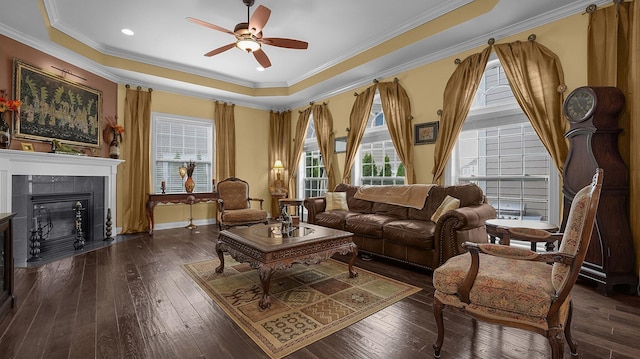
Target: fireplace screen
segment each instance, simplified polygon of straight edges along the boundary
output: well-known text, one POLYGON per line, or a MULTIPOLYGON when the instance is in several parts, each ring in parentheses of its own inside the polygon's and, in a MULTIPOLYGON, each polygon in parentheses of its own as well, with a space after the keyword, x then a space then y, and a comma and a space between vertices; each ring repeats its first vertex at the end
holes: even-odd
POLYGON ((60 254, 78 249, 74 244, 77 240, 76 217, 78 217, 78 221, 83 239, 90 238, 89 231, 91 227, 90 216, 87 210, 90 206, 90 194, 74 194, 72 195, 56 195, 34 196, 32 200, 32 233, 35 232, 39 242, 40 256, 44 257, 52 255, 60 254), (77 202, 81 204, 82 208, 80 211, 76 211, 77 202), (75 212, 79 212, 78 216, 75 212))

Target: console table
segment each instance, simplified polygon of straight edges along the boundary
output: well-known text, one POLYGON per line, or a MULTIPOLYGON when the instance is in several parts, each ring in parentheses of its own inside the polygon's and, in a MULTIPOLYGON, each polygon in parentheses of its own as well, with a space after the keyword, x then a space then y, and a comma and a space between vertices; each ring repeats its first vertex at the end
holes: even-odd
POLYGON ((217 201, 218 197, 218 192, 204 192, 202 193, 182 193, 160 194, 153 194, 149 193, 147 203, 146 205, 147 217, 149 221, 149 235, 153 235, 154 227, 154 208, 159 203, 188 204, 192 205, 196 203, 217 201))

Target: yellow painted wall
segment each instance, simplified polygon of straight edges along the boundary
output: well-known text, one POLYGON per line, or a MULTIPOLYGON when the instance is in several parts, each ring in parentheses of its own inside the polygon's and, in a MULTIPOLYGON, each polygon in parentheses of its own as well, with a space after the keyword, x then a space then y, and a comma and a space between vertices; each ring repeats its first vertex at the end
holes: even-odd
MULTIPOLYGON (((236 130, 236 177, 246 180, 250 186, 250 196, 253 198, 260 198, 264 199, 263 209, 269 210, 271 201, 269 190, 269 178, 270 168, 268 155, 269 141, 269 111, 260 110, 244 107, 236 106, 235 114, 236 130)), ((252 203, 252 208, 258 208, 258 203, 252 203)))

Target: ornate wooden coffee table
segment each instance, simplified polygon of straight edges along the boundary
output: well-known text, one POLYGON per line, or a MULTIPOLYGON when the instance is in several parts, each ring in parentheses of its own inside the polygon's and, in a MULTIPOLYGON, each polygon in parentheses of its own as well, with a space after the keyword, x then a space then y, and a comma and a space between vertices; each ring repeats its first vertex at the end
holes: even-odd
POLYGON ((353 241, 352 233, 304 223, 300 223, 290 234, 282 233, 280 224, 265 225, 261 224, 248 227, 238 227, 221 231, 215 248, 221 263, 216 269, 216 273, 222 273, 224 269, 224 258, 223 251, 229 253, 236 261, 249 263, 251 267, 257 269, 262 284, 263 294, 259 302, 260 308, 265 309, 270 307, 269 287, 272 274, 277 270, 286 269, 297 263, 307 265, 316 264, 331 257, 335 253, 345 254, 352 253, 348 266, 349 277, 357 277, 357 273, 353 268, 353 263, 358 251, 357 246, 353 241))

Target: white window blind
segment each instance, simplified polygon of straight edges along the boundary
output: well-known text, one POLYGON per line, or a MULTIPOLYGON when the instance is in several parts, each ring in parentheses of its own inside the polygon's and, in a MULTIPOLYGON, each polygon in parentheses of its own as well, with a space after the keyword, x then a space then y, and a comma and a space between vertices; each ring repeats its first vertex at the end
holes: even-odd
POLYGON ((194 192, 212 192, 213 166, 213 121, 173 115, 154 113, 152 117, 152 180, 155 193, 161 193, 161 182, 166 181, 166 193, 185 193, 184 182, 186 178, 182 179, 179 174, 179 168, 192 160, 196 165, 192 178, 196 184, 194 192))

